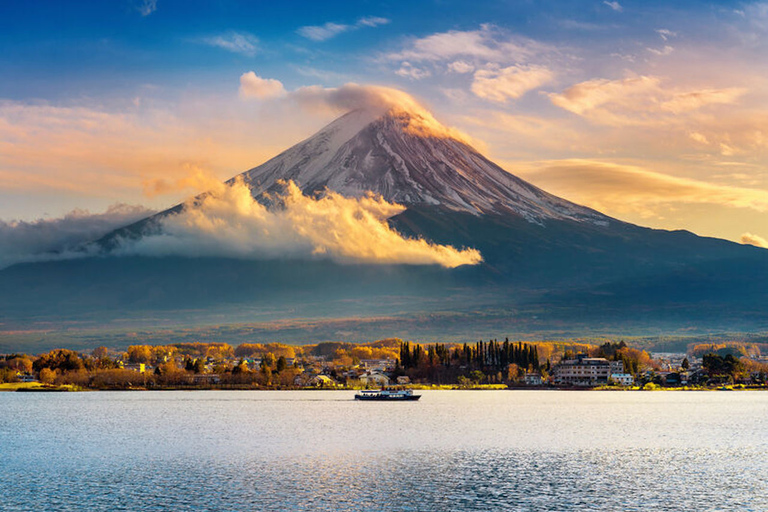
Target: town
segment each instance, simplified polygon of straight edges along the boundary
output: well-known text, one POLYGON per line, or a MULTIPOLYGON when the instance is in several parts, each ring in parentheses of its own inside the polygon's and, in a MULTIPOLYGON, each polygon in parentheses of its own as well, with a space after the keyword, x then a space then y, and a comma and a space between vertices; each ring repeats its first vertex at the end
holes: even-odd
POLYGON ((0 354, 0 390, 210 389, 369 389, 394 385, 464 389, 546 388, 577 389, 765 389, 768 372, 768 359, 760 351, 762 344, 729 343, 691 346, 688 353, 649 353, 630 347, 622 341, 594 345, 564 342, 541 342, 529 343, 492 340, 466 344, 419 344, 392 338, 364 344, 333 342, 296 346, 278 343, 231 345, 219 342, 180 343, 160 346, 132 345, 125 352, 99 347, 86 354, 60 348, 37 356, 22 354, 0 354))

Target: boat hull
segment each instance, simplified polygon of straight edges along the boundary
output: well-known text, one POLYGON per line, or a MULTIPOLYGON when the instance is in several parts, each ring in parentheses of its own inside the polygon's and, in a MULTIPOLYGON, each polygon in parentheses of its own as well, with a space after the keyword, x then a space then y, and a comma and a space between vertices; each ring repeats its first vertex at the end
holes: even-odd
POLYGON ((369 396, 356 394, 355 396, 355 400, 370 401, 415 401, 420 399, 421 395, 401 395, 397 396, 377 395, 373 395, 369 396))

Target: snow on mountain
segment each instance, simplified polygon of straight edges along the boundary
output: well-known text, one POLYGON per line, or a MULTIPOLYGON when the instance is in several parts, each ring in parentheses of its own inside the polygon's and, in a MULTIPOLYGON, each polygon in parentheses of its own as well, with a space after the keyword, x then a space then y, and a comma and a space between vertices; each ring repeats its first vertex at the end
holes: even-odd
POLYGON ((541 223, 547 219, 566 219, 606 225, 611 219, 595 211, 554 196, 508 173, 437 122, 428 113, 393 108, 383 113, 362 109, 354 110, 334 121, 316 134, 261 165, 242 174, 242 178, 251 188, 255 197, 279 190, 279 180, 294 180, 305 193, 314 193, 329 189, 346 196, 359 197, 370 191, 389 201, 405 205, 439 205, 455 211, 465 211, 477 215, 494 213, 519 215, 532 222, 541 223))

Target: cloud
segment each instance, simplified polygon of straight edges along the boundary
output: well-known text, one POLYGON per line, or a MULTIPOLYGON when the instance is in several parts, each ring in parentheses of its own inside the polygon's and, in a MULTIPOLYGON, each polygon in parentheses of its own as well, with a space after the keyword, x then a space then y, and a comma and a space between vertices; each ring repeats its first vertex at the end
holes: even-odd
POLYGON ((349 25, 339 24, 331 22, 328 22, 320 26, 305 26, 298 29, 297 33, 306 38, 316 41, 323 41, 332 38, 341 33, 349 30, 353 27, 349 25))
POLYGON ((659 49, 650 47, 646 48, 648 52, 658 56, 666 56, 670 55, 674 51, 673 47, 669 45, 665 45, 663 48, 659 49))
POLYGON ((697 110, 712 105, 732 104, 747 91, 741 88, 681 90, 663 86, 661 78, 653 76, 639 76, 617 80, 595 79, 579 83, 558 94, 554 93, 548 95, 553 104, 576 114, 600 123, 616 125, 625 124, 643 124, 666 112, 674 114, 697 110))
POLYGON ((326 258, 341 263, 395 264, 435 264, 450 268, 462 265, 479 263, 482 259, 478 251, 434 244, 421 239, 405 239, 387 224, 387 219, 403 211, 404 207, 371 195, 361 198, 347 198, 331 192, 316 198, 305 196, 293 182, 286 183, 283 194, 273 199, 282 206, 268 209, 252 197, 250 188, 239 179, 229 185, 220 184, 203 197, 186 203, 181 213, 165 217, 161 222, 161 233, 144 237, 137 241, 124 240, 120 252, 127 254, 203 256, 221 256, 253 259, 276 258, 326 258))
POLYGON ((437 33, 421 38, 410 41, 403 51, 387 54, 385 58, 392 61, 404 60, 414 62, 422 62, 453 61, 459 58, 484 62, 505 63, 518 63, 523 62, 538 54, 553 50, 546 45, 524 37, 511 35, 491 25, 482 25, 479 30, 465 31, 452 31, 437 33))
POLYGON ((457 60, 449 64, 448 67, 449 71, 461 74, 469 73, 474 71, 475 67, 473 65, 461 60, 457 60))
POLYGON ((471 87, 472 92, 477 96, 492 101, 502 103, 510 99, 517 99, 527 92, 537 88, 551 81, 554 74, 546 68, 538 66, 511 66, 500 69, 486 69, 475 71, 474 80, 471 87))
POLYGON ((604 211, 621 212, 650 210, 655 206, 669 204, 705 204, 752 210, 763 213, 768 212, 768 190, 715 184, 703 181, 672 176, 648 170, 641 167, 589 160, 572 159, 537 163, 533 169, 525 172, 526 178, 556 194, 565 196, 572 200, 604 211))
POLYGON ((369 111, 372 115, 379 115, 391 110, 409 113, 405 129, 409 134, 420 136, 452 137, 482 150, 483 143, 454 128, 445 126, 436 120, 431 113, 410 95, 400 90, 387 87, 349 83, 337 88, 326 88, 318 86, 301 87, 289 93, 286 99, 296 102, 308 111, 330 111, 338 114, 360 109, 369 111))
POLYGON ((159 178, 148 179, 144 181, 144 192, 146 196, 151 198, 157 196, 165 195, 182 191, 195 193, 211 189, 217 187, 221 181, 214 176, 209 171, 189 162, 182 164, 183 169, 187 171, 187 175, 177 179, 159 178))
POLYGON ((671 38, 677 37, 677 33, 669 30, 667 29, 657 29, 656 32, 662 40, 666 41, 670 39, 671 38))
POLYGON ((742 244, 746 244, 768 249, 768 241, 764 238, 754 234, 748 232, 741 234, 740 241, 742 244))
POLYGON ((432 74, 428 70, 424 70, 413 66, 407 61, 403 62, 401 66, 395 73, 400 76, 417 80, 428 77, 432 74))
POLYGON ((373 116, 381 115, 391 110, 410 114, 406 129, 414 135, 453 137, 471 144, 475 143, 472 138, 455 129, 443 126, 415 98, 401 90, 380 86, 349 83, 333 88, 318 86, 304 86, 287 93, 278 80, 258 78, 252 71, 241 76, 241 98, 246 99, 254 98, 267 99, 283 96, 285 102, 297 104, 307 112, 325 114, 341 114, 355 110, 367 110, 373 116), (244 90, 244 81, 248 83, 253 82, 255 91, 249 93, 244 90), (261 85, 266 83, 269 90, 264 92, 261 85))
POLYGON ((143 0, 136 8, 139 13, 144 17, 148 16, 157 10, 157 0, 143 0))
POLYGON ((259 40, 254 36, 247 33, 230 32, 225 34, 203 38, 198 41, 209 46, 217 47, 235 53, 251 57, 255 55, 257 51, 259 40))
POLYGON ((308 26, 300 27, 297 31, 298 34, 308 39, 319 42, 330 39, 342 33, 363 28, 372 28, 390 23, 390 20, 386 18, 373 16, 359 18, 356 23, 351 25, 328 22, 322 25, 316 26, 308 26))
POLYGON ((605 5, 612 9, 614 11, 618 12, 622 12, 623 8, 618 1, 610 1, 604 0, 603 3, 605 5))
POLYGON ((285 95, 286 91, 283 85, 279 80, 262 78, 258 76, 252 71, 241 74, 240 81, 240 86, 239 91, 240 97, 246 99, 253 98, 261 100, 280 97, 285 95))
POLYGON ((40 219, 33 221, 0 221, 0 269, 16 263, 80 257, 87 255, 82 249, 83 245, 95 240, 115 229, 129 224, 155 213, 143 207, 120 204, 111 205, 104 213, 92 214, 86 210, 75 210, 60 218, 40 219))
POLYGON ((382 25, 388 24, 392 21, 386 18, 373 16, 365 17, 359 19, 356 25, 361 27, 365 26, 366 27, 376 27, 382 25))

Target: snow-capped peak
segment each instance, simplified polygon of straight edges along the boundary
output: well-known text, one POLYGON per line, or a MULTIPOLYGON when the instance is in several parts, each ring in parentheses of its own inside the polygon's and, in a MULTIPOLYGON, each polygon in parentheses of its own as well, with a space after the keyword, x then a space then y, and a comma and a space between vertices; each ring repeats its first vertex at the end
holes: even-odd
POLYGON ((276 190, 280 181, 294 180, 306 194, 328 189, 349 196, 359 197, 370 191, 389 201, 407 205, 437 205, 453 210, 469 212, 476 215, 495 213, 513 213, 538 224, 548 218, 580 220, 605 223, 609 218, 589 209, 556 197, 508 173, 476 151, 458 131, 442 125, 427 111, 416 104, 406 105, 388 104, 385 108, 360 108, 347 113, 310 137, 263 164, 244 173, 242 177, 251 187, 255 196, 276 190))

